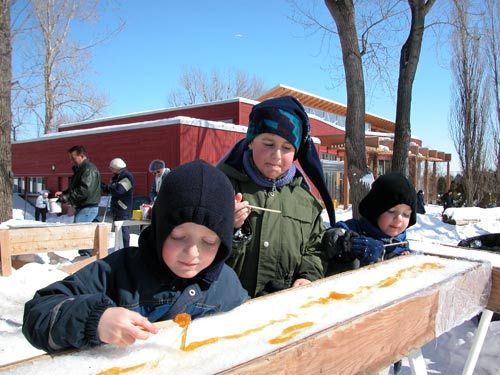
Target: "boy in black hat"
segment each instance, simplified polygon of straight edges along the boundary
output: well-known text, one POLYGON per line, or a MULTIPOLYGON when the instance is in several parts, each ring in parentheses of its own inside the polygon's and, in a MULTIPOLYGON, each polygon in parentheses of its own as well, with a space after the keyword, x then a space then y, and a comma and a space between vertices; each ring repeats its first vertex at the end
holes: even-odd
POLYGON ((334 208, 325 183, 321 164, 315 147, 309 133, 310 129, 308 117, 301 103, 295 97, 286 96, 266 100, 254 106, 250 115, 246 138, 237 143, 218 166, 230 179, 236 192, 235 220, 234 225, 236 231, 232 255, 227 262, 237 273, 244 287, 252 297, 306 284, 323 277, 321 238, 325 230, 321 214, 323 209, 320 203, 313 195, 302 173, 293 162, 297 160, 306 174, 319 191, 328 212, 331 224, 335 222, 334 208))
POLYGON ((146 339, 158 330, 151 322, 172 319, 179 313, 188 313, 194 318, 231 309, 248 300, 248 294, 242 287, 233 270, 224 263, 230 254, 233 235, 234 207, 234 190, 224 174, 205 162, 199 160, 175 168, 167 177, 158 195, 150 226, 141 232, 139 246, 117 251, 105 258, 94 262, 63 280, 52 284, 38 291, 32 300, 26 303, 24 312, 23 333, 32 345, 48 352, 54 352, 69 348, 86 348, 105 343, 123 346, 133 344, 136 339, 146 339))
POLYGON ((361 219, 351 219, 344 222, 337 222, 333 228, 327 230, 323 238, 323 243, 328 254, 329 262, 327 273, 329 275, 360 267, 399 255, 406 255, 410 253, 409 245, 406 239, 406 229, 416 223, 416 209, 417 199, 414 187, 406 177, 399 173, 393 172, 378 177, 374 182, 369 192, 360 203, 359 208, 361 219))

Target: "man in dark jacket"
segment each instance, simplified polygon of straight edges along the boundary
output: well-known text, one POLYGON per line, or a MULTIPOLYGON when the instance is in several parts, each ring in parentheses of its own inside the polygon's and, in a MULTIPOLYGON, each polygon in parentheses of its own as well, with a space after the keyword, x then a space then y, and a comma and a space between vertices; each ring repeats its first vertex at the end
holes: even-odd
POLYGON ((420 214, 425 214, 426 212, 425 207, 424 194, 423 190, 419 190, 417 193, 417 203, 416 212, 420 214))
MULTIPOLYGON (((74 223, 86 223, 91 222, 98 216, 98 206, 100 199, 100 175, 98 170, 94 164, 87 158, 87 153, 85 147, 81 145, 75 145, 68 150, 69 156, 73 163, 73 175, 70 181, 69 188, 62 192, 56 192, 55 196, 59 198, 61 202, 70 204, 75 208, 74 223)), ((91 252, 87 250, 79 250, 79 254, 83 256, 90 256, 91 252)))
POLYGON ((443 213, 448 208, 453 207, 453 192, 450 188, 446 193, 444 193, 441 199, 443 206, 443 213))
MULTIPOLYGON (((113 174, 113 176, 109 185, 102 184, 103 192, 111 195, 111 207, 114 221, 129 220, 132 218, 133 201, 133 196, 135 181, 133 175, 126 168, 126 163, 120 158, 116 158, 110 161, 109 167, 113 174)), ((128 226, 123 226, 122 229, 123 247, 125 248, 129 247, 130 232, 128 226)))
POLYGON ((102 259, 95 261, 77 272, 36 292, 35 296, 25 306, 22 332, 31 344, 48 352, 54 352, 70 348, 86 348, 105 343, 119 345, 131 345, 138 339, 145 339, 158 331, 151 322, 173 319, 177 314, 186 313, 194 318, 230 310, 244 302, 249 298, 234 271, 224 263, 231 253, 234 216, 234 190, 223 173, 205 162, 198 160, 175 168, 167 177, 157 198, 150 226, 140 233, 139 246, 117 251, 102 259))
POLYGON ((151 187, 149 195, 149 203, 154 204, 155 200, 157 196, 161 186, 165 178, 171 170, 165 166, 165 162, 162 160, 156 159, 151 161, 148 169, 150 173, 152 173, 154 177, 151 187))

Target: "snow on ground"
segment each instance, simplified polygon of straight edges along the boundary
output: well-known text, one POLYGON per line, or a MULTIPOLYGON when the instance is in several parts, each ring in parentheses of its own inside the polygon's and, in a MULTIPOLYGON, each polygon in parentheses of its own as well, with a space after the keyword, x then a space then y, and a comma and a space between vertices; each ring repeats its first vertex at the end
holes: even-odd
MULTIPOLYGON (((36 290, 65 276, 55 265, 51 265, 48 256, 41 256, 36 263, 27 264, 8 277, 0 277, 0 297, 2 301, 0 308, 0 365, 43 353, 29 345, 22 335, 21 330, 24 302, 31 298, 36 290)), ((415 241, 428 242, 430 246, 437 243, 455 245, 462 239, 482 234, 500 232, 498 217, 493 218, 488 214, 481 214, 478 221, 472 224, 457 226, 446 224, 441 221, 442 208, 439 206, 427 205, 427 215, 418 215, 417 224, 408 230, 408 238, 415 241)), ((476 322, 472 320, 466 322, 437 338, 423 347, 422 351, 427 364, 428 374, 457 374, 461 373, 476 331, 476 322)), ((500 322, 492 322, 490 326, 474 375, 500 374, 500 322)), ((30 204, 25 205, 23 200, 15 196, 13 200, 14 218, 7 223, 11 225, 26 225, 33 220, 34 209, 30 204)), ((72 222, 72 216, 64 216, 49 215, 47 222, 52 223, 60 222, 65 223, 72 222)), ((352 215, 351 210, 337 209, 337 220, 348 220, 352 215)), ((411 373, 407 360, 403 359, 402 375, 406 375, 411 373)), ((61 256, 66 256, 70 261, 76 255, 71 252, 57 252, 61 256)), ((137 235, 131 235, 131 245, 137 244, 137 235)), ((114 241, 111 237, 109 247, 114 248, 114 241)))

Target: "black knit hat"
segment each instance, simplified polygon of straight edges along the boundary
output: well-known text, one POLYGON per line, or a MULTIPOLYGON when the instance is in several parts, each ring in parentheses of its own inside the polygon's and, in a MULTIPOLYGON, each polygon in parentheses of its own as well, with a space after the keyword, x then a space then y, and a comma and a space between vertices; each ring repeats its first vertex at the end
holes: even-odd
POLYGON ((403 175, 396 172, 392 172, 379 177, 374 181, 368 194, 362 200, 359 205, 359 211, 361 215, 374 225, 377 226, 378 217, 387 210, 399 204, 406 204, 411 207, 411 213, 408 228, 416 223, 416 203, 417 199, 415 189, 411 182, 403 175))
POLYGON ((249 128, 247 134, 247 141, 250 142, 257 135, 263 132, 268 132, 276 134, 287 140, 295 146, 296 150, 295 156, 303 170, 318 190, 328 213, 331 226, 335 225, 335 212, 332 200, 325 182, 322 165, 318 154, 310 135, 310 125, 308 116, 303 106, 295 97, 289 96, 283 96, 266 100, 254 106, 250 114, 250 118, 249 128), (298 126, 301 126, 301 131, 296 130, 298 126))
POLYGON ((197 160, 174 168, 166 177, 162 184, 154 206, 150 231, 140 233, 148 237, 148 242, 156 248, 158 260, 163 264, 162 251, 163 243, 174 228, 182 223, 190 222, 204 226, 215 232, 221 241, 217 254, 211 265, 201 273, 211 282, 217 278, 225 260, 229 257, 231 249, 234 224, 234 190, 229 180, 221 171, 202 160, 197 160))
POLYGON ((154 172, 161 169, 165 168, 165 162, 162 160, 156 159, 151 161, 148 168, 149 172, 154 172))

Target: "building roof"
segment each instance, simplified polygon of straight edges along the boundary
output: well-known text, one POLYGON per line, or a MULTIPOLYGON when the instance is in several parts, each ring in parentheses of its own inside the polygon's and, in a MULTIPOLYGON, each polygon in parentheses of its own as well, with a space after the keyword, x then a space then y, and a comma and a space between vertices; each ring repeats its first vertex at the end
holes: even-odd
MULTIPOLYGON (((304 106, 339 115, 346 116, 347 112, 347 106, 325 98, 285 85, 279 84, 258 98, 259 102, 274 97, 289 95, 296 97, 304 106)), ((385 118, 368 113, 366 113, 365 118, 366 122, 370 123, 377 131, 367 131, 365 140, 368 154, 387 155, 392 154, 395 123, 385 118)), ((451 155, 437 150, 430 150, 411 143, 410 154, 416 156, 420 159, 424 159, 432 161, 451 161, 451 155)), ((343 134, 316 134, 323 146, 345 150, 345 133, 343 134)), ((413 136, 412 139, 419 139, 413 136)))
MULTIPOLYGON (((327 112, 338 114, 344 116, 347 114, 347 106, 325 98, 300 90, 285 85, 279 84, 257 99, 257 100, 262 101, 274 97, 289 95, 296 97, 305 106, 321 110, 327 112)), ((388 132, 394 132, 395 126, 394 122, 379 116, 368 113, 366 113, 366 122, 370 123, 376 129, 388 132)))

